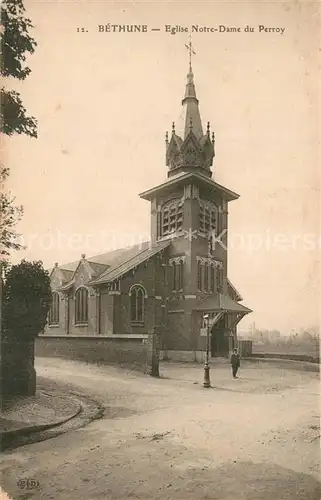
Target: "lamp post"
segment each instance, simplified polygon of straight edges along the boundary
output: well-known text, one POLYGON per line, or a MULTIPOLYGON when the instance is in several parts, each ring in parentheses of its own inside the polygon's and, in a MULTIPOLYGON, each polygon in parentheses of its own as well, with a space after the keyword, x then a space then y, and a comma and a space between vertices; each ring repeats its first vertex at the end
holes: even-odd
POLYGON ((205 388, 209 388, 211 387, 210 376, 209 357, 210 337, 210 328, 209 319, 210 319, 208 314, 204 314, 204 322, 206 326, 206 350, 205 355, 204 374, 204 378, 203 387, 205 388))

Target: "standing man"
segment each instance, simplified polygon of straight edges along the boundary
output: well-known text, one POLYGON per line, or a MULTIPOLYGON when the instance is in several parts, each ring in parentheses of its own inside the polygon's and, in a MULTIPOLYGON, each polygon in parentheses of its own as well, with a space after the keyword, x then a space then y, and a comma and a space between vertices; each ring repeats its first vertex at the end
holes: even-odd
POLYGON ((230 363, 231 361, 232 372, 234 380, 236 377, 237 379, 236 375, 238 370, 240 366, 240 356, 237 349, 233 349, 233 354, 232 352, 230 363))

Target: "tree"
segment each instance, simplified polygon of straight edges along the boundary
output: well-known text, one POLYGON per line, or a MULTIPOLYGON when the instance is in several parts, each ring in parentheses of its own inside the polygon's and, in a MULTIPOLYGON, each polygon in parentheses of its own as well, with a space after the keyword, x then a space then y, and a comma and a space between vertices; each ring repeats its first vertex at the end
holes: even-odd
MULTIPOLYGON (((1 4, 1 27, 0 38, 1 76, 23 80, 30 74, 31 70, 26 64, 26 53, 33 54, 37 43, 29 34, 29 30, 33 27, 30 19, 25 16, 25 9, 22 0, 3 0, 1 4)), ((19 93, 14 90, 8 90, 4 86, 0 89, 1 95, 1 105, 0 124, 2 133, 8 136, 15 134, 25 134, 31 137, 37 137, 37 123, 34 117, 28 117, 19 93)), ((1 260, 9 254, 10 249, 18 250, 22 248, 18 241, 20 235, 16 234, 14 227, 21 219, 23 212, 22 207, 15 207, 13 198, 4 193, 4 182, 9 174, 9 169, 0 165, 0 279, 2 274, 1 260)))
MULTIPOLYGON (((26 60, 26 52, 33 55, 37 42, 29 35, 29 31, 33 26, 30 19, 25 16, 25 9, 22 0, 3 0, 1 4, 1 18, 2 28, 0 41, 1 45, 0 57, 2 62, 1 73, 2 77, 9 77, 24 80, 31 72, 30 68, 25 64, 26 60)), ((3 87, 1 89, 1 129, 3 133, 10 136, 15 133, 21 134, 23 133, 31 137, 37 137, 37 123, 35 118, 26 116, 26 110, 24 107, 19 93, 13 90, 8 90, 3 87)))
MULTIPOLYGON (((9 254, 10 249, 18 250, 23 248, 19 241, 20 234, 16 233, 15 226, 21 219, 23 212, 23 208, 20 206, 14 206, 15 198, 7 195, 1 189, 0 196, 0 215, 1 219, 0 244, 0 258, 5 259, 9 254)), ((9 173, 8 170, 0 165, 0 183, 4 183, 9 173)))
POLYGON ((12 265, 6 276, 4 287, 3 320, 3 334, 5 338, 26 341, 33 340, 44 328, 46 324, 52 298, 49 273, 44 269, 41 261, 30 262, 23 260, 20 264, 12 265))

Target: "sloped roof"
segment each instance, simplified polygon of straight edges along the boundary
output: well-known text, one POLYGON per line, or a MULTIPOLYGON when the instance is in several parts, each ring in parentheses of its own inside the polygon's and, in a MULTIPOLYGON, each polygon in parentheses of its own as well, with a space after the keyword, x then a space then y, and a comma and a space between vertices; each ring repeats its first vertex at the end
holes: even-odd
MULTIPOLYGON (((86 260, 96 275, 90 282, 90 284, 99 284, 113 281, 151 257, 170 245, 170 239, 152 246, 150 240, 136 245, 126 247, 102 254, 91 257, 86 260)), ((59 288, 63 290, 70 288, 74 283, 73 275, 78 266, 80 261, 76 261, 59 267, 66 279, 64 284, 59 288)))
POLYGON ((232 291, 236 294, 238 298, 238 302, 243 300, 243 299, 240 293, 239 292, 229 279, 227 279, 228 286, 231 287, 232 291))
POLYGON ((252 312, 252 310, 232 300, 228 295, 224 295, 220 294, 220 306, 221 310, 225 310, 231 312, 239 312, 248 313, 252 312))
POLYGON ((59 266, 57 267, 63 271, 68 272, 69 272, 73 273, 77 267, 79 262, 79 261, 71 263, 65 264, 64 263, 61 267, 59 266))
POLYGON ((63 276, 65 281, 69 281, 71 279, 73 272, 72 270, 65 269, 63 268, 59 268, 63 276))
POLYGON ((63 277, 64 281, 69 281, 71 278, 73 274, 73 270, 69 269, 65 269, 64 267, 55 266, 55 267, 48 269, 49 275, 51 276, 55 269, 59 269, 59 270, 63 277))
POLYGON ((101 274, 109 267, 108 264, 99 263, 97 262, 93 262, 89 260, 88 261, 89 264, 93 270, 95 274, 95 275, 99 276, 101 274))
POLYGON ((232 300, 228 295, 218 294, 213 294, 206 297, 202 300, 200 302, 194 309, 200 311, 223 311, 248 314, 248 313, 252 312, 250 309, 232 300))
MULTIPOLYGON (((140 251, 149 247, 151 242, 146 241, 136 245, 129 246, 114 250, 101 254, 89 257, 87 260, 92 267, 93 264, 102 264, 106 266, 116 265, 117 263, 121 263, 122 261, 127 260, 140 251)), ((80 260, 66 264, 63 264, 60 268, 64 270, 69 270, 73 272, 75 271, 79 263, 80 260)), ((101 272, 105 271, 103 268, 101 272)))
POLYGON ((122 262, 114 263, 98 278, 89 282, 92 284, 98 284, 110 282, 120 277, 129 271, 153 256, 170 245, 171 241, 167 239, 167 241, 158 242, 156 245, 152 246, 149 245, 140 251, 132 255, 128 258, 123 260, 122 262))
POLYGON ((64 291, 69 289, 75 284, 75 280, 73 279, 67 283, 64 284, 59 287, 60 292, 61 291, 64 291))
POLYGON ((173 189, 173 185, 180 184, 188 182, 192 180, 201 183, 208 189, 214 192, 218 192, 222 194, 229 201, 235 200, 239 198, 238 194, 219 184, 215 182, 211 179, 205 176, 200 172, 185 172, 180 176, 174 177, 174 176, 170 178, 161 184, 149 190, 139 194, 140 198, 147 200, 151 200, 157 193, 165 190, 169 190, 173 189))

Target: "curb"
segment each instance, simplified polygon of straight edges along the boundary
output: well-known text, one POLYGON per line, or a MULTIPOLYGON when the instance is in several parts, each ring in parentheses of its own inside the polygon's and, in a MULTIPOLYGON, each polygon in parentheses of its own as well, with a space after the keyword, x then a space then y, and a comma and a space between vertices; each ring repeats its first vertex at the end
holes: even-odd
POLYGON ((40 424, 31 426, 27 425, 23 427, 16 429, 5 431, 0 432, 0 450, 3 451, 7 446, 8 442, 12 441, 18 437, 26 437, 32 434, 54 428, 68 422, 79 415, 82 411, 82 406, 79 402, 77 411, 75 411, 67 416, 53 422, 46 424, 40 424))

